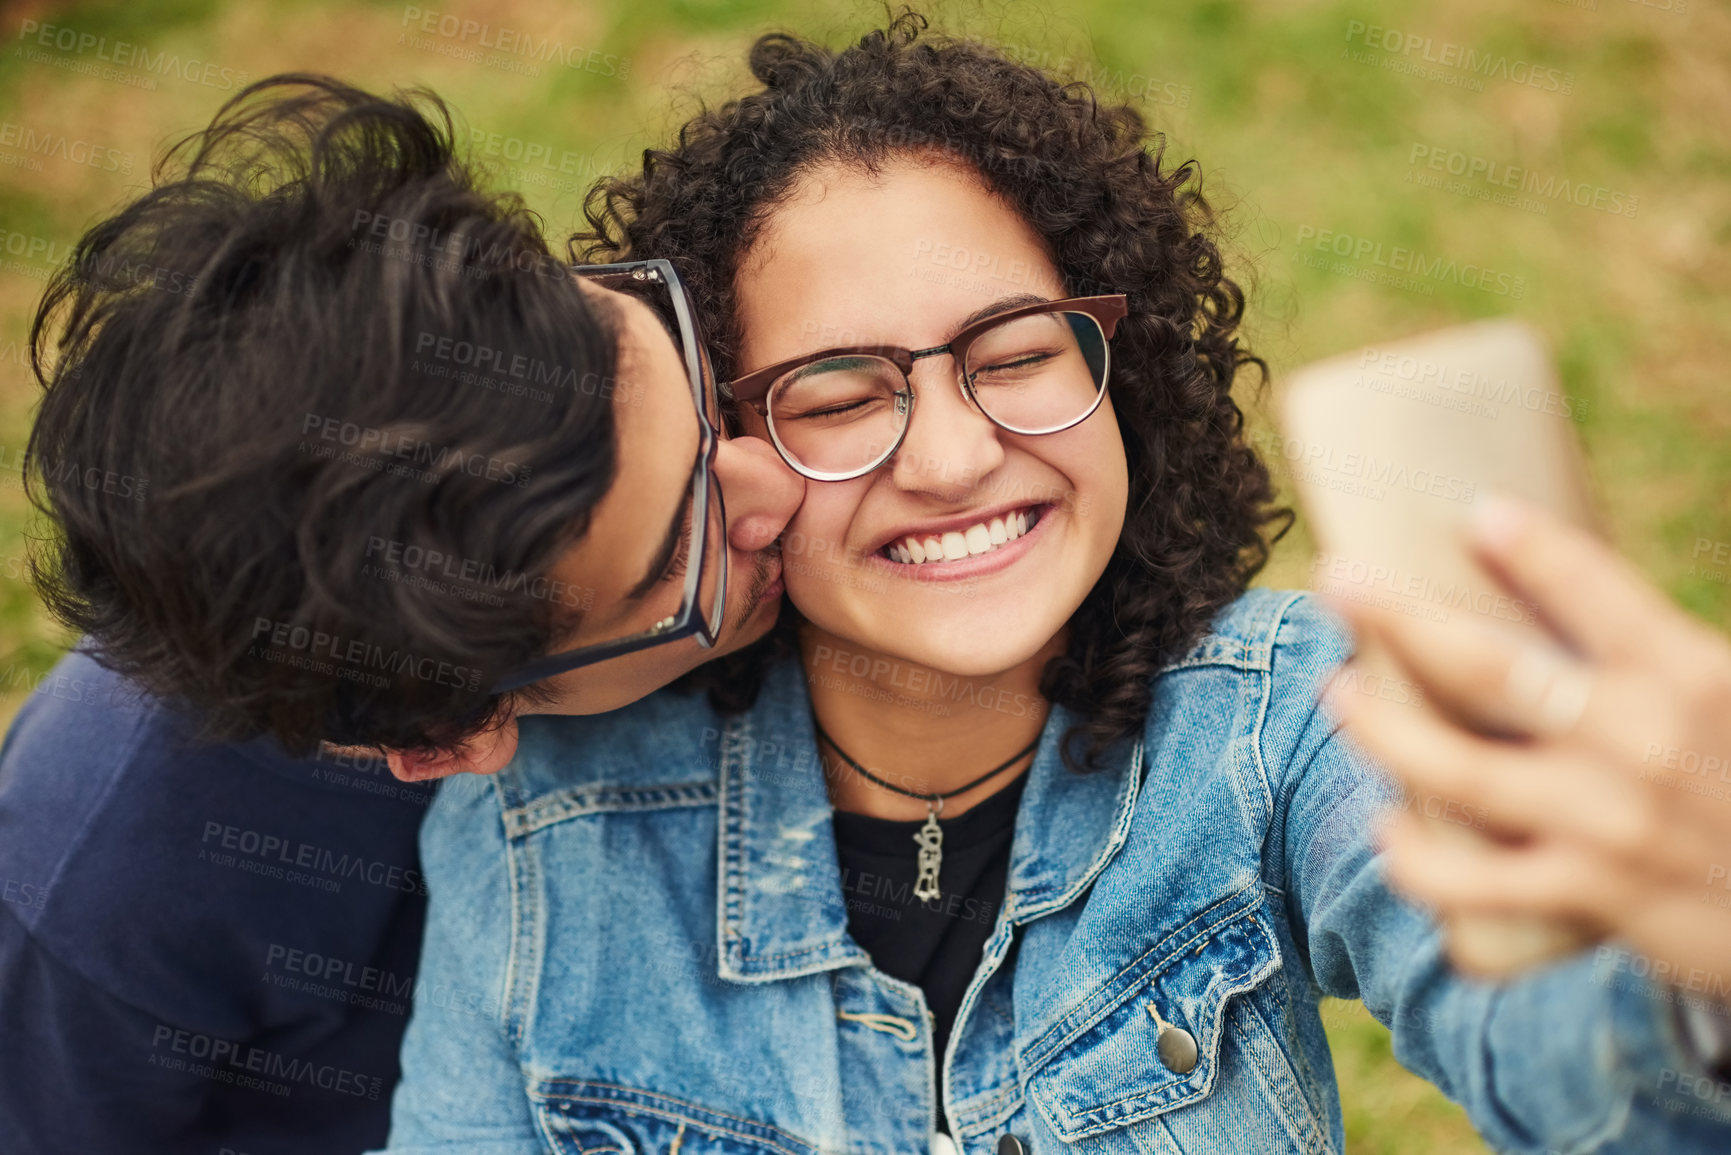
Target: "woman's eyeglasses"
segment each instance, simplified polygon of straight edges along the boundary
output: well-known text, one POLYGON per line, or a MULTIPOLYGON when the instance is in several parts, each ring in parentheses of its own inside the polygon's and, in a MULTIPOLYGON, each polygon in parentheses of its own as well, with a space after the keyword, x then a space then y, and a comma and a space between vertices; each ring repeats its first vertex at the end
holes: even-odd
POLYGON ((812 480, 839 481, 862 476, 889 460, 905 438, 916 400, 909 378, 915 360, 947 353, 955 359, 958 388, 985 417, 1009 432, 1032 436, 1071 428, 1093 413, 1105 395, 1110 363, 1109 343, 1118 322, 1128 313, 1125 294, 1035 302, 1011 308, 968 325, 947 344, 917 351, 895 346, 852 346, 825 350, 761 368, 723 387, 735 400, 751 405, 766 421, 771 440, 789 466, 812 480))

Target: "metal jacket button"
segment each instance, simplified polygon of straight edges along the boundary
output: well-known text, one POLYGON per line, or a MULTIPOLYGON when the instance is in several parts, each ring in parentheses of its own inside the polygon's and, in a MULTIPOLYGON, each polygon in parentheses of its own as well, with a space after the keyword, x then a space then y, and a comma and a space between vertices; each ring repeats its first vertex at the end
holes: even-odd
POLYGON ((1025 1147, 1019 1139, 1012 1134, 1006 1133, 999 1138, 996 1148, 997 1155, 1025 1155, 1025 1147))
POLYGON ((1164 1020, 1155 1005, 1151 1001, 1146 1007, 1159 1028, 1156 1041, 1159 1058, 1165 1067, 1176 1074, 1185 1075, 1193 1071, 1198 1059, 1198 1047, 1191 1033, 1164 1020))

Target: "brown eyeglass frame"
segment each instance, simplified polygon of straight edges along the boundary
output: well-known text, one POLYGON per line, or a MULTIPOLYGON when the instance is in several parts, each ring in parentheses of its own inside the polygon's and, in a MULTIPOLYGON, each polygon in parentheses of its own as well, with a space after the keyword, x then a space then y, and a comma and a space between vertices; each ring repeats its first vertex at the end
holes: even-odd
POLYGON ((1110 353, 1097 398, 1088 410, 1064 425, 1034 433, 1015 429, 992 417, 974 396, 971 378, 960 370, 970 346, 981 334, 1017 317, 1052 312, 1082 313, 1095 319, 1108 343, 1114 335, 1116 326, 1129 312, 1125 293, 1034 302, 1002 311, 968 325, 946 344, 914 351, 902 346, 872 345, 843 346, 818 351, 763 367, 723 385, 724 392, 738 402, 748 404, 768 421, 767 393, 779 377, 804 365, 843 356, 873 356, 893 363, 901 372, 908 387, 897 395, 908 394, 908 415, 896 444, 869 466, 842 474, 813 470, 791 459, 770 426, 771 440, 789 467, 814 480, 846 480, 866 474, 892 456, 912 421, 911 369, 916 360, 949 352, 956 359, 958 383, 969 403, 992 423, 1015 434, 1037 436, 1070 428, 1091 416, 1105 395, 1110 371, 1110 353))

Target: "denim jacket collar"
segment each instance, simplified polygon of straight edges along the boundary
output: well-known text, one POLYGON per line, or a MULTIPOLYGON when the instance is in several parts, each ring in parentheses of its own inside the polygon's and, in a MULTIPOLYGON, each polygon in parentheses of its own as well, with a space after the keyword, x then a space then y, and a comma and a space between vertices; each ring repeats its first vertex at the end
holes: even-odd
MULTIPOLYGON (((770 981, 871 961, 847 936, 847 918, 826 787, 799 665, 788 661, 772 670, 753 709, 728 721, 720 736, 717 959, 721 978, 737 981, 770 981)), ((1022 923, 1072 903, 1115 855, 1130 826, 1143 759, 1141 743, 1116 746, 1096 771, 1078 775, 1064 767, 1058 745, 1075 719, 1059 705, 1051 707, 1018 812, 1004 906, 1005 918, 1022 923)))

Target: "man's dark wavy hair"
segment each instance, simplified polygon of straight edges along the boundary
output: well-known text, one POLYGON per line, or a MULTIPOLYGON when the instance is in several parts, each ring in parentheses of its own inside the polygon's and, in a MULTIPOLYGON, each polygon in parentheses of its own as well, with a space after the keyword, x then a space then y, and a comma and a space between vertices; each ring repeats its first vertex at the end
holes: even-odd
POLYGON ((157 695, 192 707, 206 739, 237 740, 270 733, 290 752, 306 753, 319 741, 415 749, 442 748, 502 718, 509 702, 489 692, 495 674, 543 651, 580 601, 533 582, 584 528, 614 475, 613 406, 596 386, 615 372, 615 342, 517 197, 491 194, 457 155, 451 112, 429 92, 380 97, 321 76, 294 74, 254 83, 157 163, 151 190, 88 230, 46 291, 31 332, 34 367, 45 393, 24 462, 31 499, 53 520, 54 536, 32 561, 36 586, 56 617, 84 635, 94 657, 157 695), (532 391, 513 375, 516 365, 544 367, 532 391))
MULTIPOLYGON (((870 170, 906 153, 941 153, 969 165, 1044 238, 1072 294, 1126 293, 1131 311, 1114 336, 1111 395, 1128 455, 1130 482, 1127 522, 1107 569, 1072 619, 1068 650, 1045 669, 1041 692, 1082 716, 1083 764, 1092 763, 1112 742, 1141 733, 1153 674, 1199 639, 1217 612, 1242 592, 1269 557, 1263 530, 1277 524, 1274 540, 1291 524, 1291 511, 1276 507, 1269 474, 1249 444, 1231 390, 1241 367, 1267 368, 1235 335, 1245 307, 1242 290, 1224 272, 1195 163, 1164 166, 1164 141, 1132 106, 1101 104, 1089 85, 1064 82, 980 43, 930 37, 919 15, 906 13, 839 53, 786 34, 764 35, 749 50, 749 66, 761 88, 697 115, 681 128, 675 146, 646 152, 641 172, 597 184, 586 204, 589 229, 571 242, 588 257, 656 256, 673 259, 699 305, 722 380, 738 373, 734 278, 766 222, 800 177, 817 165, 840 163, 870 170)), ((756 693, 769 662, 789 649, 790 613, 773 640, 692 674, 724 709, 742 709, 756 693)))

